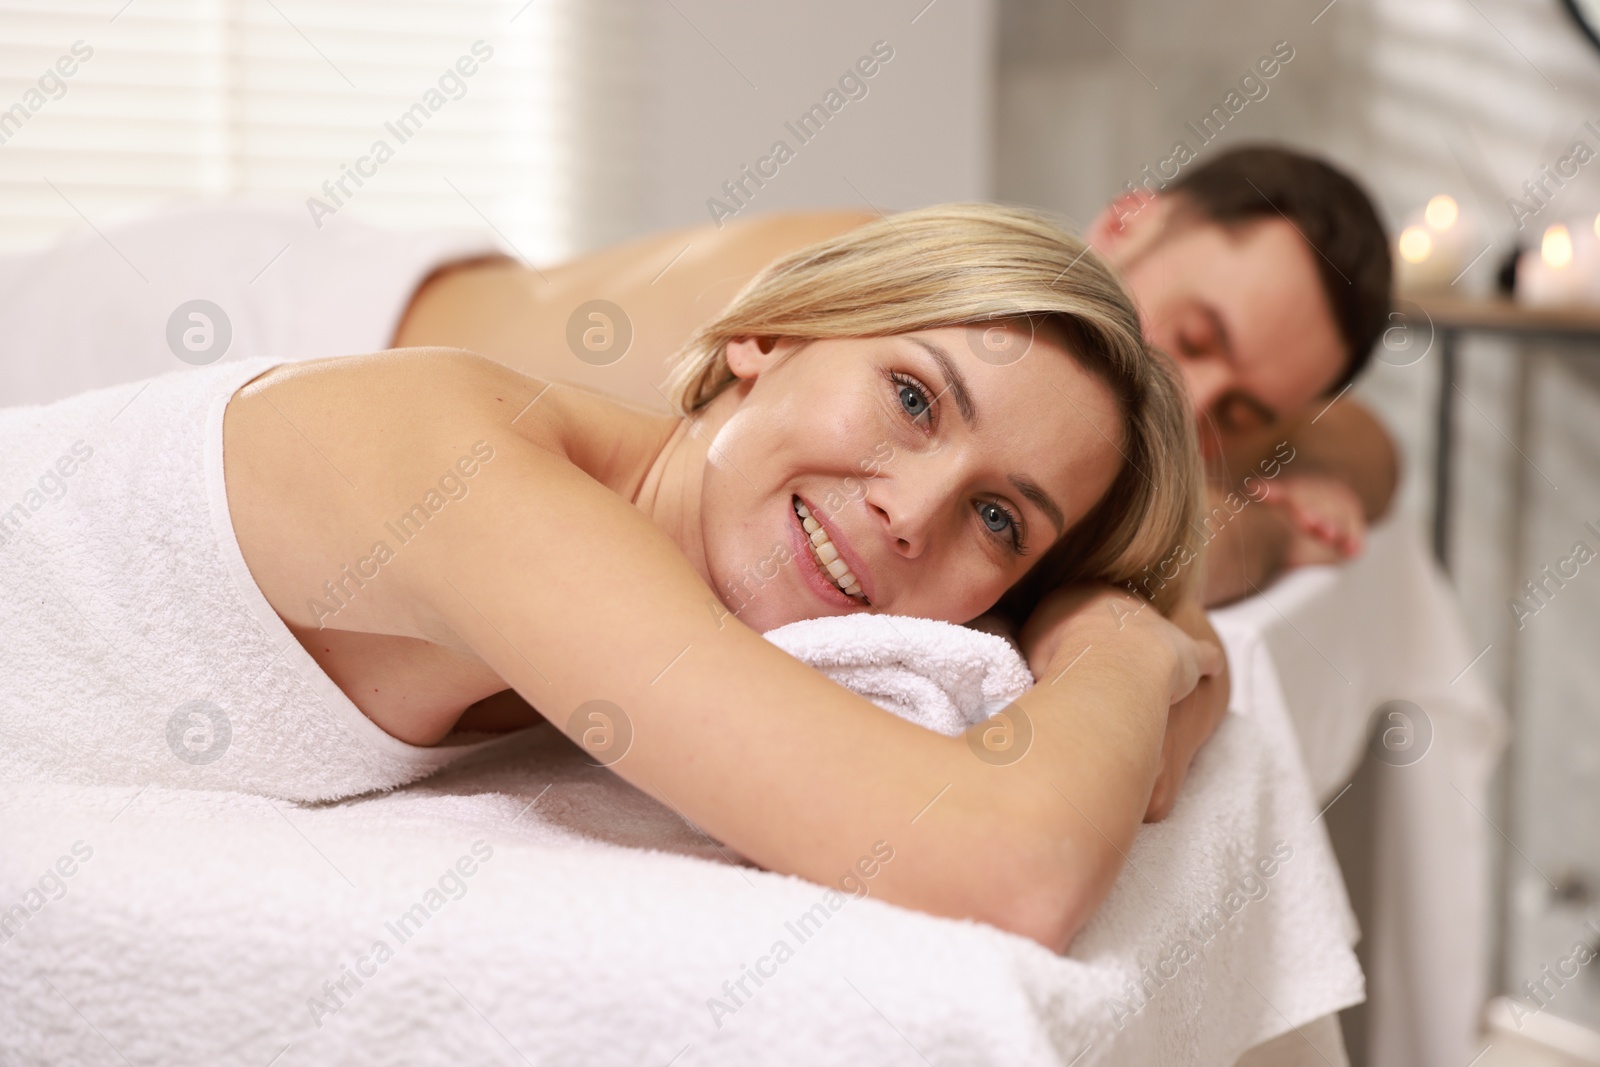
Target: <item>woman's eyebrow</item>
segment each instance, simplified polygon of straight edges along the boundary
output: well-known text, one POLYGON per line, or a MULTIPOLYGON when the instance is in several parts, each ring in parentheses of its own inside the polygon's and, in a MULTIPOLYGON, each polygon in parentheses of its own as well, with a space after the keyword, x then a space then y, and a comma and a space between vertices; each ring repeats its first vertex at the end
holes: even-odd
POLYGON ((949 353, 942 346, 921 337, 907 336, 908 340, 924 349, 939 367, 964 422, 970 428, 976 428, 978 417, 971 392, 949 353))
POLYGON ((1044 491, 1038 483, 1023 475, 1011 474, 1010 482, 1028 499, 1034 503, 1051 521, 1056 528, 1058 538, 1065 530, 1064 514, 1061 509, 1044 491))

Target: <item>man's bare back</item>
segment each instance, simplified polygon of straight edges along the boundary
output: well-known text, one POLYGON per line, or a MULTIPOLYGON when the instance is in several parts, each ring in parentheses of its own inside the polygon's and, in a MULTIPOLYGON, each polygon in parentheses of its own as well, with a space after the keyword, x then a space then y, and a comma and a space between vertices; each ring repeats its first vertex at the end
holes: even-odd
POLYGON ((653 235, 538 271, 507 258, 477 260, 442 268, 418 289, 393 338, 394 347, 445 345, 470 349, 533 376, 585 386, 649 408, 671 412, 671 404, 659 389, 675 353, 694 330, 717 314, 748 280, 771 261, 788 252, 857 227, 875 217, 853 211, 775 216, 653 235), (567 332, 576 313, 583 329, 595 326, 612 332, 587 360, 578 358, 567 332), (616 305, 625 321, 602 309, 605 320, 590 320, 582 306, 598 299, 616 305), (616 353, 623 330, 632 335, 623 353, 616 353))

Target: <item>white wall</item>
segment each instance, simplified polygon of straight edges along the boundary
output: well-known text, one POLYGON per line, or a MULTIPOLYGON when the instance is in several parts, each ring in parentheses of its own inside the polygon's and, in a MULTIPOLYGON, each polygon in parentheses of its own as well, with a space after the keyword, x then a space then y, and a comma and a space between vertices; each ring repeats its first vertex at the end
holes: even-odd
POLYGON ((751 199, 741 215, 824 207, 893 210, 958 199, 985 199, 990 195, 994 5, 986 0, 900 0, 867 4, 842 0, 786 4, 754 4, 720 0, 672 0, 651 6, 656 52, 648 125, 647 198, 638 219, 644 229, 712 222, 706 201, 782 138, 796 153, 751 199), (866 83, 867 96, 845 104, 814 139, 803 145, 784 125, 821 100, 847 70, 882 40, 894 54, 866 83))

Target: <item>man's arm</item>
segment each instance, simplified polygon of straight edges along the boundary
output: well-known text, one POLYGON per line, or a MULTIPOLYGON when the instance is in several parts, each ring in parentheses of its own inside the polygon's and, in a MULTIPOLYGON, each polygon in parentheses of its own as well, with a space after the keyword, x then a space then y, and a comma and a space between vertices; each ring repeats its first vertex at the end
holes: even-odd
POLYGON ((1367 527, 1387 512, 1398 484, 1398 453, 1387 431, 1371 413, 1354 401, 1341 400, 1313 415, 1306 415, 1285 429, 1281 425, 1230 447, 1224 457, 1225 474, 1209 487, 1207 531, 1210 536, 1204 603, 1212 607, 1250 594, 1296 566, 1342 562, 1361 553, 1367 527))
POLYGON ((1203 602, 1208 607, 1219 606, 1252 594, 1269 583, 1287 568, 1290 551, 1296 532, 1286 511, 1260 502, 1240 489, 1234 490, 1214 482, 1207 486, 1208 512, 1201 523, 1207 537, 1203 602))
POLYGON ((1370 411, 1354 400, 1341 399, 1316 416, 1305 416, 1288 432, 1287 439, 1297 455, 1292 468, 1295 474, 1320 474, 1334 479, 1353 489, 1361 502, 1365 520, 1369 524, 1383 517, 1392 501, 1399 479, 1398 451, 1385 427, 1370 411))

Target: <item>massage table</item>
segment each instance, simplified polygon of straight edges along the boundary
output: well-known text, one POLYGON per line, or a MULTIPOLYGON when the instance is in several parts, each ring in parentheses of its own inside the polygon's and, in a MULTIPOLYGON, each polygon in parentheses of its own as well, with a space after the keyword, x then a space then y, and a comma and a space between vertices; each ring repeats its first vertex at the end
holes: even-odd
POLYGON ((1372 1067, 1459 1067, 1474 1059, 1491 976, 1491 847, 1497 835, 1490 781, 1509 736, 1509 720, 1483 672, 1483 647, 1470 639, 1453 591, 1426 547, 1419 524, 1402 514, 1372 528, 1363 556, 1344 566, 1307 568, 1290 573, 1259 595, 1211 614, 1219 631, 1253 634, 1253 652, 1274 662, 1318 807, 1336 805, 1365 758, 1371 770, 1370 858, 1372 873, 1370 914, 1362 915, 1368 967, 1366 1062, 1372 1067))
POLYGON ((171 789, 0 785, 0 907, 23 901, 54 870, 40 907, 0 936, 0 1054, 17 1063, 200 1062, 217 1065, 503 1062, 594 1064, 905 1063, 980 1064, 1221 1064, 1247 1063, 1346 1062, 1332 1014, 1362 998, 1362 977, 1351 948, 1357 932, 1269 658, 1229 641, 1243 668, 1234 708, 1199 757, 1171 818, 1142 830, 1110 898, 1062 956, 985 924, 939 918, 874 900, 852 896, 750 866, 543 725, 402 790, 311 807, 240 794, 171 789))
POLYGON ((1420 589, 1351 637, 1335 609, 1373 601, 1368 582, 1433 581, 1419 537, 1398 526, 1377 531, 1365 560, 1342 570, 1307 571, 1214 616, 1235 671, 1231 712, 1199 757, 1172 817, 1141 832, 1111 896, 1063 957, 979 923, 945 920, 749 867, 677 815, 589 760, 549 726, 403 790, 315 807, 199 790, 0 786, 0 907, 22 903, 71 857, 24 922, 0 929, 0 1017, 8 1018, 0 1048, 19 1063, 192 1060, 217 1064, 503 1061, 590 1063, 900 1062, 1038 1064, 1346 1062, 1333 1013, 1363 999, 1363 980, 1350 949, 1357 934, 1321 815, 1366 749, 1371 709, 1399 692, 1429 711, 1433 738, 1423 758, 1391 766, 1380 799, 1376 971, 1417 1015, 1397 1026, 1379 1001, 1371 1006, 1374 1042, 1413 1043, 1417 1064, 1469 1043, 1482 990, 1483 832, 1474 820, 1503 728, 1481 686, 1464 686, 1465 652, 1437 640, 1450 621, 1418 615, 1433 599, 1420 589), (1403 638, 1429 634, 1435 654, 1403 638))

